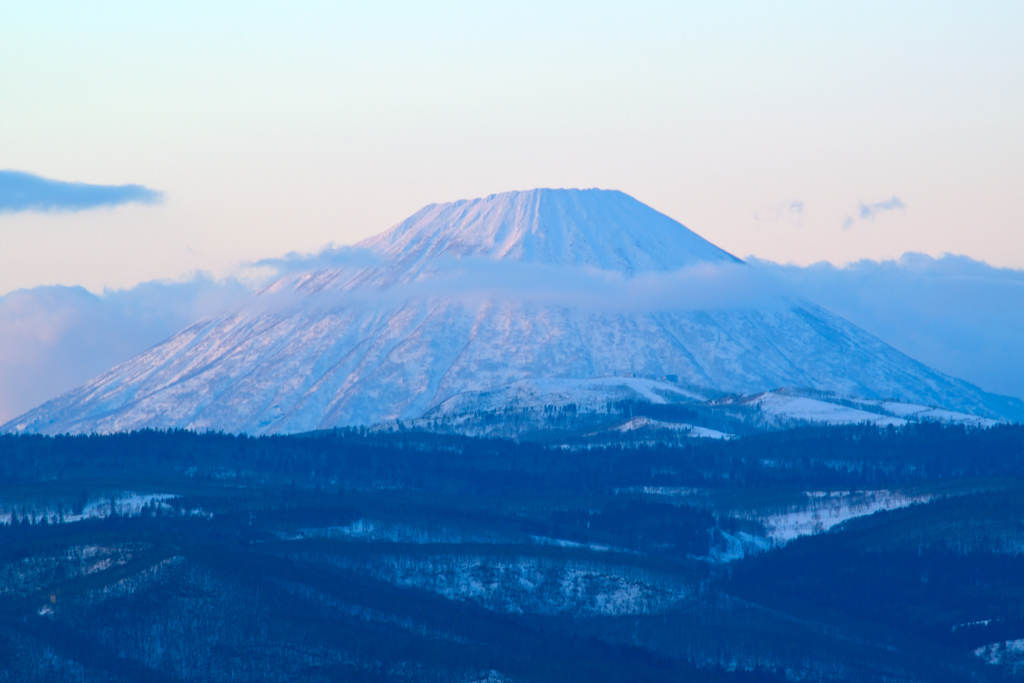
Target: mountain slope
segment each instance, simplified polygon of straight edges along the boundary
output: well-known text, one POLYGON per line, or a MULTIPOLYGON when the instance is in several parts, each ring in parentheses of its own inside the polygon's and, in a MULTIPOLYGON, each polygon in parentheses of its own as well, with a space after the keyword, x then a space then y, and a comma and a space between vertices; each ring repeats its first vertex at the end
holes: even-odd
POLYGON ((763 292, 742 277, 747 266, 669 218, 616 191, 536 190, 426 207, 405 222, 361 244, 376 257, 373 265, 288 276, 259 294, 249 304, 193 326, 117 368, 7 424, 4 429, 52 433, 181 427, 255 433, 286 433, 419 417, 455 397, 495 391, 527 379, 585 380, 634 375, 675 376, 680 384, 720 392, 752 394, 787 386, 939 406, 988 417, 1021 419, 1024 404, 993 395, 919 364, 851 324, 814 305, 763 292), (725 299, 707 295, 729 290, 725 299))

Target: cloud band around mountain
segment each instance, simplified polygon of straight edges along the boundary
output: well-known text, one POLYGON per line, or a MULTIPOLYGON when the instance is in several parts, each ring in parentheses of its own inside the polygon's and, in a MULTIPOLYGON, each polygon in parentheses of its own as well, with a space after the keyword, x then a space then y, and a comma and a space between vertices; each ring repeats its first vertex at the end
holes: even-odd
MULTIPOLYGON (((748 259, 749 268, 693 269, 627 281, 605 274, 580 270, 557 273, 545 267, 513 274, 516 265, 471 260, 453 263, 450 272, 426 289, 414 282, 398 295, 441 296, 473 284, 482 296, 515 297, 539 303, 656 311, 670 301, 677 306, 729 306, 743 303, 747 292, 766 297, 781 291, 809 298, 920 361, 998 393, 1024 398, 1024 368, 1019 347, 1024 331, 1024 270, 999 269, 965 257, 948 255, 938 258, 908 253, 896 261, 861 261, 841 268, 825 263, 804 267, 748 259)), ((250 301, 249 290, 235 279, 215 280, 200 276, 186 282, 154 282, 96 295, 70 287, 41 287, 0 296, 0 424, 122 362, 203 317, 250 301)), ((303 258, 267 259, 265 265, 280 268, 282 274, 342 261, 346 265, 364 265, 368 256, 346 247, 303 258)))
POLYGON ((154 204, 162 201, 164 193, 139 185, 103 185, 69 182, 48 179, 25 172, 10 170, 0 170, 0 213, 33 212, 72 212, 131 203, 154 204))

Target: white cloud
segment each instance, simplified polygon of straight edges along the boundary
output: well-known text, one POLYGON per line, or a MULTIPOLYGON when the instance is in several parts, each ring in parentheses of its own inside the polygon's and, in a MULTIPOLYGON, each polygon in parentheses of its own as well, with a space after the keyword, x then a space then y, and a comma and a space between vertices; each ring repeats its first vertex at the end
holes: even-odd
POLYGON ((848 229, 852 227, 857 220, 867 220, 874 221, 876 217, 884 213, 901 210, 905 210, 906 206, 902 200, 895 196, 889 199, 869 204, 859 203, 856 218, 852 216, 848 216, 843 220, 842 225, 843 229, 848 229))
POLYGON ((781 281, 781 283, 874 334, 911 357, 948 374, 964 379, 996 393, 1024 398, 1024 270, 996 268, 964 256, 946 255, 938 259, 910 252, 897 260, 856 262, 840 269, 826 262, 805 267, 781 265, 752 259, 750 263, 781 281))
POLYGON ((774 222, 787 221, 794 225, 800 225, 805 208, 803 200, 794 199, 794 200, 763 208, 754 213, 754 220, 762 222, 774 222))
MULTIPOLYGON (((410 299, 446 298, 475 306, 484 301, 514 301, 547 306, 576 308, 587 311, 642 312, 693 310, 761 309, 785 305, 785 292, 766 274, 737 262, 707 263, 666 272, 644 272, 633 276, 584 266, 560 266, 473 257, 458 258, 440 257, 412 281, 402 281, 386 287, 362 286, 350 289, 347 285, 322 288, 313 293, 288 286, 275 286, 250 302, 251 310, 288 314, 298 308, 328 311, 354 306, 397 304, 410 299)), ((347 268, 352 276, 370 283, 390 277, 386 270, 365 272, 357 266, 347 268)))
POLYGON ((0 423, 68 390, 156 344, 195 321, 242 300, 249 295, 249 291, 233 280, 216 282, 198 275, 188 282, 150 282, 128 289, 95 295, 80 287, 50 286, 12 292, 0 298, 0 423))
MULTIPOLYGON (((444 273, 430 283, 419 281, 382 293, 358 295, 364 298, 420 296, 508 297, 547 304, 618 310, 695 309, 768 305, 790 295, 803 296, 844 317, 921 362, 995 392, 1024 398, 1024 270, 999 269, 963 256, 932 257, 910 253, 895 261, 861 261, 842 268, 823 263, 801 268, 751 259, 750 266, 705 266, 632 278, 588 269, 558 269, 465 259, 444 264, 444 273)), ((186 282, 149 282, 130 289, 94 295, 79 287, 43 287, 13 292, 0 298, 0 424, 76 386, 157 343, 199 319, 246 300, 250 290, 234 279, 218 281, 200 275, 186 282)), ((341 264, 354 267, 373 267, 374 261, 359 254, 330 252, 261 262, 268 275, 341 264)), ((359 302, 351 293, 311 303, 334 306, 359 302)), ((288 297, 271 305, 289 305, 288 297)))
POLYGON ((878 215, 884 212, 899 210, 906 208, 905 204, 897 197, 893 195, 890 199, 870 204, 859 203, 858 216, 863 220, 872 220, 878 215))

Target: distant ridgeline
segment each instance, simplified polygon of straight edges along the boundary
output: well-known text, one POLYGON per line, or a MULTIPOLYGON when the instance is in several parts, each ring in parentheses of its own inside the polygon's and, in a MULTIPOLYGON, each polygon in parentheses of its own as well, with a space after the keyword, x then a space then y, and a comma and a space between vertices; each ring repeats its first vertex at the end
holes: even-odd
POLYGON ((257 435, 296 433, 350 426, 395 425, 453 433, 547 439, 558 426, 546 418, 573 405, 581 429, 614 434, 637 431, 711 437, 811 423, 901 424, 924 420, 981 424, 1024 419, 1024 401, 994 395, 920 364, 845 320, 787 291, 672 219, 622 193, 598 190, 532 190, 427 206, 397 226, 357 245, 350 265, 286 275, 241 306, 195 324, 135 358, 8 423, 3 430, 45 433, 105 433, 145 428, 216 430, 257 435), (689 405, 717 428, 683 421, 656 425, 606 408, 623 404, 689 405), (498 422, 480 416, 499 414, 516 417, 498 422))
POLYGON ((734 439, 699 439, 579 448, 411 431, 336 430, 301 436, 252 437, 213 433, 143 431, 102 436, 0 435, 0 680, 115 680, 634 681, 781 681, 785 680, 1004 681, 1024 673, 1024 426, 1000 425, 984 428, 928 422, 884 427, 865 424, 771 432, 734 439))

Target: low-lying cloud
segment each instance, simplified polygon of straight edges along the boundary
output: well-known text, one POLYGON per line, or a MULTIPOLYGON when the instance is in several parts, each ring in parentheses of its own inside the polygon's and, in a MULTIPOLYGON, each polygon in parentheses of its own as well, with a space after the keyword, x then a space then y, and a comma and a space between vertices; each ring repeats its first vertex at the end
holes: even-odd
MULTIPOLYGON (((237 304, 263 307, 373 305, 410 298, 455 297, 473 305, 487 299, 505 299, 537 304, 617 311, 699 310, 771 306, 795 297, 807 298, 867 330, 916 360, 995 392, 1024 398, 1024 270, 999 269, 963 256, 932 257, 908 253, 897 261, 863 261, 841 268, 826 263, 800 267, 750 259, 747 264, 705 265, 668 273, 648 273, 632 277, 584 268, 558 268, 474 259, 445 261, 430 277, 380 290, 372 288, 299 296, 293 293, 257 298, 236 279, 217 280, 200 275, 187 282, 150 282, 129 289, 96 295, 76 287, 41 287, 0 296, 0 425, 153 346, 197 320, 237 304)), ((293 256, 260 262, 274 274, 296 277, 310 264, 372 270, 379 265, 370 255, 341 249, 325 255, 293 256)))
POLYGON ((20 171, 0 170, 0 213, 8 213, 32 211, 41 212, 67 212, 132 203, 154 204, 162 201, 163 193, 140 185, 100 185, 53 180, 20 171))
POLYGON ((267 269, 275 275, 283 275, 295 272, 309 272, 323 269, 352 268, 363 268, 381 265, 380 256, 371 250, 349 246, 332 246, 313 254, 291 252, 282 257, 262 259, 246 265, 246 267, 267 269))
POLYGON ((810 300, 847 319, 911 357, 941 371, 976 384, 988 391, 1024 398, 1024 298, 1024 270, 996 268, 964 256, 945 255, 939 259, 910 252, 897 260, 879 261, 864 260, 841 268, 825 263, 802 267, 749 259, 747 264, 704 264, 671 272, 652 272, 631 276, 585 268, 569 268, 472 258, 439 261, 437 270, 424 278, 378 290, 362 288, 298 296, 286 291, 275 297, 253 299, 251 304, 286 312, 293 306, 324 308, 399 303, 410 298, 452 298, 471 304, 495 300, 613 312, 762 309, 788 305, 793 301, 810 300))
POLYGON ((770 307, 783 303, 781 289, 761 272, 735 262, 704 263, 672 271, 649 271, 627 276, 620 273, 584 267, 550 266, 517 262, 469 258, 449 261, 435 279, 407 284, 409 294, 466 298, 470 300, 498 300, 521 301, 535 304, 627 313, 668 311, 746 309, 770 307))
POLYGON ((286 285, 249 301, 252 310, 286 315, 299 309, 323 311, 341 310, 351 306, 399 305, 412 299, 421 300, 443 299, 473 306, 492 301, 621 313, 699 310, 761 309, 786 305, 784 292, 768 275, 739 263, 703 264, 668 272, 645 272, 631 276, 593 268, 559 266, 472 257, 458 259, 438 258, 431 268, 413 280, 382 286, 373 284, 378 277, 388 278, 386 272, 352 272, 351 278, 363 281, 362 286, 350 287, 344 282, 310 291, 286 285))
POLYGON ((84 382, 162 341, 197 320, 245 300, 251 293, 234 280, 216 281, 199 275, 188 282, 153 282, 141 284, 131 289, 94 294, 80 287, 48 286, 12 292, 0 298, 0 424, 84 382))
POLYGON ((863 260, 840 268, 824 262, 803 268, 752 259, 748 262, 785 286, 859 326, 913 358, 950 375, 967 380, 988 391, 1024 398, 1024 277, 1024 270, 996 268, 964 256, 945 255, 937 259, 923 254, 907 253, 897 260, 879 261, 863 260))

